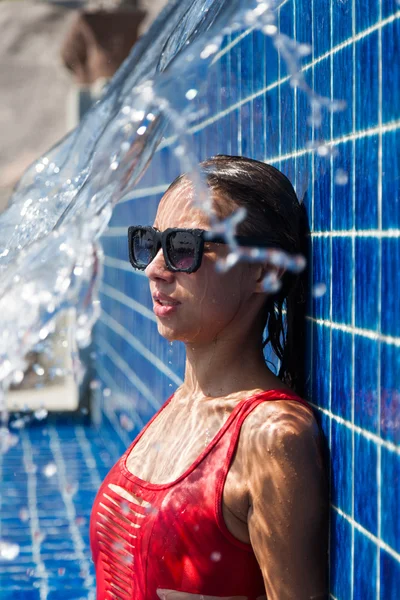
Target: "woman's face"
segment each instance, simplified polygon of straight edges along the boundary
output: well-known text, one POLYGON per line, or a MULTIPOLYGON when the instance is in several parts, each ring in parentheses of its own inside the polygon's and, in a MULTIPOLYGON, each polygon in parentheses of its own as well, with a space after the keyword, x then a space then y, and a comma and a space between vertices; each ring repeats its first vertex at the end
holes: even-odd
MULTIPOLYGON (((218 259, 224 258, 228 253, 228 247, 224 244, 205 243, 201 267, 194 273, 176 273, 167 270, 161 248, 145 272, 149 279, 154 308, 157 318, 159 333, 168 340, 178 340, 187 343, 206 344, 222 336, 229 339, 230 332, 235 339, 240 329, 248 329, 252 314, 257 315, 265 299, 265 295, 260 293, 262 287, 257 283, 262 267, 241 262, 225 273, 218 272, 215 267, 218 259), (170 300, 180 303, 172 308, 162 307, 157 296, 161 296, 161 300, 170 300)), ((184 181, 162 197, 153 226, 162 231, 170 227, 211 229, 208 217, 201 211, 193 206, 193 190, 190 182, 184 181)))

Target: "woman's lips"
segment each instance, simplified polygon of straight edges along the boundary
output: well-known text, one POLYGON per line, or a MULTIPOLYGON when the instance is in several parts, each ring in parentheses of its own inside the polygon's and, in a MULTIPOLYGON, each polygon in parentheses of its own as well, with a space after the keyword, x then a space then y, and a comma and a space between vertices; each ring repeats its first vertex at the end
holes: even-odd
POLYGON ((170 298, 161 296, 154 296, 154 302, 153 309, 156 316, 161 317, 168 316, 175 312, 180 304, 179 302, 175 301, 170 298))

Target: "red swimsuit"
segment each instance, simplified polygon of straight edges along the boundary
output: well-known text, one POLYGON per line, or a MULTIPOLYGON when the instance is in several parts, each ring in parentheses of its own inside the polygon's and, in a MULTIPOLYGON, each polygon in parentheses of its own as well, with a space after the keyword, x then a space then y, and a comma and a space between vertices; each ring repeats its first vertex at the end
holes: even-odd
POLYGON ((244 596, 251 600, 265 595, 263 578, 251 545, 237 540, 228 530, 222 517, 222 494, 224 484, 238 440, 241 426, 247 415, 262 402, 273 400, 295 400, 309 406, 294 393, 270 390, 239 402, 223 426, 199 457, 181 476, 172 483, 154 484, 141 480, 127 470, 126 461, 134 446, 151 423, 170 401, 171 397, 147 425, 107 475, 99 490, 93 506, 90 527, 90 539, 97 580, 97 600, 159 600, 157 588, 211 596, 244 596), (120 486, 137 498, 142 505, 124 499, 110 488, 109 484, 120 486))

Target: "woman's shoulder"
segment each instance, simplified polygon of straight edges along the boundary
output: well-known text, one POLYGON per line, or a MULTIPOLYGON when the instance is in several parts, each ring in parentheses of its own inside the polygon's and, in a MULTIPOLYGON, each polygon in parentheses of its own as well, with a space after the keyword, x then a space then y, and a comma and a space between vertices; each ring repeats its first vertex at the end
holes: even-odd
POLYGON ((243 440, 249 450, 255 447, 278 447, 284 445, 294 438, 305 439, 309 438, 316 440, 320 434, 319 428, 311 408, 300 398, 292 393, 285 393, 285 389, 277 390, 276 397, 269 395, 265 401, 257 404, 243 422, 241 434, 243 440))

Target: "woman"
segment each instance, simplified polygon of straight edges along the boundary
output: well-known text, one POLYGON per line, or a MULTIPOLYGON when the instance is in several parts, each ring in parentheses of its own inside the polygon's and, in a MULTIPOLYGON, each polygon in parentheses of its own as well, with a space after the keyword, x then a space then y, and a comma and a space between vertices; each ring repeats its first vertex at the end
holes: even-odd
MULTIPOLYGON (((215 269, 217 261, 227 256, 229 248, 217 238, 205 239, 211 223, 206 215, 193 205, 193 186, 184 175, 171 185, 160 202, 153 228, 133 227, 129 231, 130 257, 133 266, 144 270, 149 280, 159 332, 165 339, 183 341, 186 346, 186 367, 183 385, 176 390, 112 469, 101 486, 93 508, 91 523, 91 542, 96 571, 98 599, 173 600, 260 600, 305 600, 326 598, 327 524, 327 499, 319 431, 310 408, 291 388, 301 389, 303 299, 301 295, 301 278, 272 265, 241 261, 224 274, 215 269), (278 378, 264 362, 262 335, 266 324, 271 345, 282 362, 278 378), (283 285, 274 296, 264 291, 263 282, 267 275, 278 277, 283 285), (286 299, 288 331, 282 348, 282 305, 286 299)), ((212 195, 215 216, 225 218, 242 205, 248 214, 237 230, 239 244, 277 246, 293 254, 304 250, 305 234, 303 210, 288 179, 274 167, 243 157, 218 156, 200 164, 212 195)))

